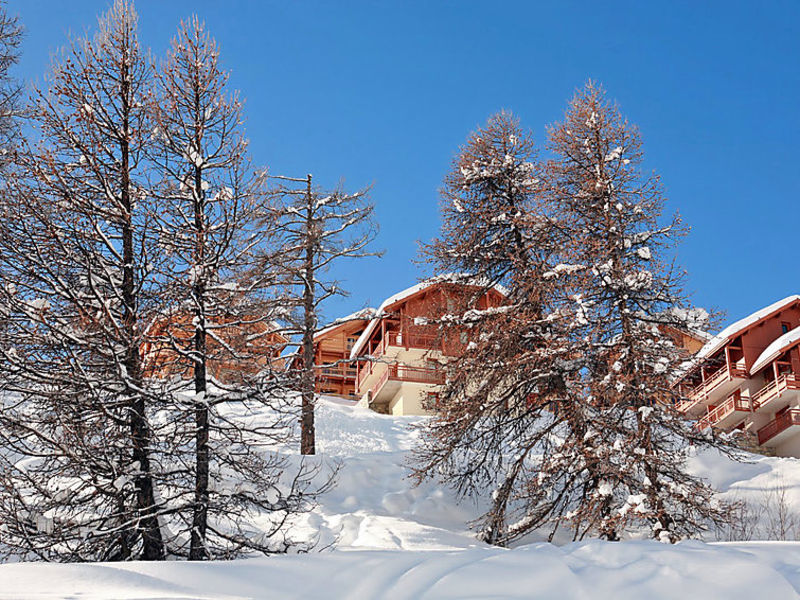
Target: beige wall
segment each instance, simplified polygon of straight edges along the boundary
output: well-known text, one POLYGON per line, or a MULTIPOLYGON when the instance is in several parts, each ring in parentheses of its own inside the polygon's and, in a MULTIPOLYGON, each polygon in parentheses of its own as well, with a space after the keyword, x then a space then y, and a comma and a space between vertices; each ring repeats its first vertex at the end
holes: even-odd
POLYGON ((410 416, 425 416, 433 414, 432 412, 427 410, 422 406, 428 392, 435 390, 436 386, 414 383, 403 382, 393 399, 389 403, 389 407, 391 414, 399 416, 401 415, 410 416))

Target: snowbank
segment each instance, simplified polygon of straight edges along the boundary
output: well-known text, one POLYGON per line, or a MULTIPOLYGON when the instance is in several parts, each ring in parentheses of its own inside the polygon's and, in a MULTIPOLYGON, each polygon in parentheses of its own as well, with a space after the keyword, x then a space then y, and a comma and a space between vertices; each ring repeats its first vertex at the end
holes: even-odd
MULTIPOLYGON (((318 553, 196 564, 183 562, 76 565, 34 564, 0 564, 0 598, 162 599, 321 598, 601 598, 657 600, 663 598, 797 598, 800 593, 800 542, 683 543, 673 546, 644 541, 574 543, 561 546, 529 542, 510 550, 487 547, 474 538, 467 524, 482 512, 482 506, 470 501, 458 503, 451 490, 433 481, 414 487, 408 478, 410 451, 418 442, 418 432, 410 427, 424 418, 384 416, 333 398, 319 404, 317 416, 318 447, 322 458, 342 462, 337 486, 322 497, 316 510, 303 516, 295 537, 316 536, 320 547, 335 549, 318 553)), ((758 539, 774 529, 780 502, 784 504, 786 539, 800 539, 800 490, 800 460, 757 456, 742 464, 713 452, 705 452, 691 458, 691 470, 708 478, 726 499, 743 501, 755 508, 746 515, 754 525, 746 530, 751 539, 758 539)))
POLYGON ((229 562, 195 563, 142 563, 75 565, 21 564, 0 566, 0 599, 22 598, 141 599, 215 599, 272 598, 309 600, 339 598, 364 599, 418 599, 521 598, 647 600, 682 598, 724 598, 728 600, 762 598, 777 600, 796 598, 800 588, 800 543, 705 544, 693 541, 672 546, 651 542, 604 543, 595 541, 559 547, 542 543, 509 550, 478 548, 456 551, 358 551, 272 557, 229 562))

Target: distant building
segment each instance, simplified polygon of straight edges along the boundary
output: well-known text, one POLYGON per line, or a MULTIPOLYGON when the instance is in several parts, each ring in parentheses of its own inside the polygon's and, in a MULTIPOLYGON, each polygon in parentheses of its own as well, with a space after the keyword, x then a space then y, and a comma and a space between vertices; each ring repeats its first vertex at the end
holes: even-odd
POLYGON ((680 410, 697 419, 699 428, 713 427, 725 431, 739 429, 751 433, 758 445, 768 448, 777 455, 800 457, 800 326, 800 295, 793 295, 768 306, 727 327, 703 346, 696 355, 692 364, 679 383, 685 399, 679 406, 680 410))
MULTIPOLYGON (((283 361, 281 355, 290 340, 281 333, 279 324, 254 315, 214 317, 208 324, 207 351, 211 359, 208 364, 209 375, 223 383, 240 383, 249 376, 259 373, 268 368, 283 369, 283 361)), ((142 350, 144 376, 158 378, 177 377, 188 379, 192 377, 191 353, 195 330, 193 322, 194 316, 192 310, 177 310, 155 319, 148 328, 142 350)))
POLYGON ((499 286, 484 292, 481 287, 454 282, 447 278, 430 278, 387 299, 377 310, 353 345, 349 357, 354 362, 356 370, 354 392, 360 404, 380 412, 397 415, 418 415, 431 414, 424 403, 444 382, 442 367, 448 360, 463 351, 469 341, 467 331, 450 332, 448 337, 441 334, 438 325, 429 322, 451 311, 473 295, 478 296, 472 308, 483 309, 503 304, 506 295, 499 286))
POLYGON ((358 396, 356 390, 356 380, 357 370, 355 364, 350 358, 351 350, 375 313, 374 309, 368 308, 337 320, 317 333, 314 337, 316 380, 316 391, 322 394, 338 396, 343 398, 357 400, 358 396))

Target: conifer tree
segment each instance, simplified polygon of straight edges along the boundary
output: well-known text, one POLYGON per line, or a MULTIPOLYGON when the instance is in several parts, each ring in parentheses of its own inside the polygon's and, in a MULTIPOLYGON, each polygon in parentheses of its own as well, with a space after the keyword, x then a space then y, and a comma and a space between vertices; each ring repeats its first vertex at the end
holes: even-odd
POLYGON ((0 512, 6 547, 19 554, 66 560, 162 559, 165 555, 155 494, 148 405, 153 399, 143 383, 140 314, 148 309, 149 243, 144 222, 148 197, 142 151, 151 127, 147 116, 149 68, 137 42, 137 18, 131 3, 118 0, 100 20, 96 34, 73 42, 54 66, 49 90, 37 93, 30 109, 39 140, 17 155, 0 208, 0 302, 7 317, 4 345, 0 346, 0 378, 4 400, 0 408, 0 444, 4 449, 0 471, 0 512))
POLYGON ((562 271, 571 272, 567 266, 555 267, 563 240, 557 216, 547 209, 542 192, 532 135, 521 128, 515 116, 504 112, 491 117, 486 126, 473 133, 454 160, 441 193, 443 224, 441 237, 425 248, 427 257, 439 273, 455 272, 464 283, 481 283, 475 297, 464 297, 464 304, 440 321, 444 336, 449 328, 466 332, 470 341, 464 353, 448 361, 446 383, 436 397, 436 417, 423 428, 423 444, 414 460, 417 479, 436 475, 451 483, 461 495, 480 495, 491 492, 490 510, 477 521, 480 537, 490 543, 504 545, 535 527, 539 527, 564 507, 564 474, 549 468, 551 457, 557 450, 554 433, 560 422, 551 415, 568 410, 566 383, 577 368, 570 338, 569 304, 562 302, 562 271), (476 299, 497 283, 507 288, 505 306, 474 311, 476 299))
POLYGON ((681 287, 681 274, 668 259, 682 228, 677 218, 662 225, 663 198, 658 178, 641 174, 641 144, 636 129, 627 124, 591 83, 571 104, 565 121, 550 130, 551 161, 536 161, 530 138, 509 114, 495 115, 460 151, 442 189, 443 235, 425 249, 437 272, 462 271, 464 280, 503 284, 508 290, 506 306, 480 311, 466 304, 440 321, 441 328, 468 329, 470 342, 463 355, 448 362, 446 383, 436 397, 437 415, 423 427, 423 444, 414 461, 417 480, 436 475, 452 484, 461 495, 492 496, 488 511, 477 523, 481 539, 502 546, 535 529, 553 538, 559 528, 568 528, 575 539, 594 534, 611 540, 646 526, 657 538, 672 541, 698 533, 724 516, 708 485, 686 471, 687 452, 713 442, 696 431, 674 408, 680 396, 671 383, 688 354, 674 343, 674 331, 701 329, 709 315, 691 306, 681 287))
POLYGON ((23 34, 23 29, 16 17, 9 15, 7 4, 4 0, 0 5, 0 167, 7 163, 14 150, 19 146, 21 135, 19 125, 21 113, 21 99, 22 93, 21 86, 11 75, 10 70, 18 62, 20 46, 23 34))
POLYGON ((590 532, 612 541, 628 531, 646 525, 656 538, 672 541, 697 533, 724 516, 707 483, 687 471, 687 453, 709 443, 675 408, 681 397, 671 382, 688 354, 676 345, 671 332, 703 328, 708 314, 692 307, 681 285, 683 273, 672 263, 674 246, 685 230, 678 216, 664 219, 665 199, 659 177, 642 171, 643 155, 639 131, 622 117, 617 106, 606 99, 602 89, 590 81, 571 101, 564 120, 550 129, 549 148, 555 157, 549 162, 545 178, 550 201, 565 215, 569 230, 568 253, 582 268, 574 274, 573 284, 579 296, 585 322, 581 352, 587 393, 582 404, 588 421, 585 430, 572 431, 572 459, 585 469, 586 478, 572 515, 578 537, 590 532))
POLYGON ((373 206, 367 201, 368 189, 347 193, 341 188, 325 191, 313 185, 312 176, 308 175, 305 179, 280 176, 274 177, 279 184, 274 193, 277 200, 269 216, 273 238, 277 251, 269 260, 271 267, 282 273, 281 279, 287 289, 286 305, 293 309, 292 331, 299 336, 299 360, 294 363, 290 373, 301 396, 300 424, 301 428, 301 454, 312 455, 316 452, 314 407, 315 403, 314 336, 319 329, 319 317, 322 304, 330 297, 347 293, 337 280, 323 278, 332 265, 345 258, 361 258, 380 254, 368 249, 378 232, 373 206))

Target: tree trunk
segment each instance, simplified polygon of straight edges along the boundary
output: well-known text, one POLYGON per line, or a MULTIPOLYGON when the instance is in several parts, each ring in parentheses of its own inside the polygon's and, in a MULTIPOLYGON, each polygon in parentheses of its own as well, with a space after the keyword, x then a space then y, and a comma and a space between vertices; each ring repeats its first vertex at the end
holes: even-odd
POLYGON ((315 455, 315 433, 314 412, 315 390, 314 357, 314 343, 313 338, 316 327, 314 271, 314 262, 317 237, 313 215, 314 211, 312 189, 312 177, 308 174, 307 181, 307 195, 305 239, 304 284, 303 300, 304 314, 302 345, 302 351, 303 363, 301 375, 301 455, 315 455))
POLYGON ((154 490, 149 459, 149 448, 151 437, 146 415, 146 401, 141 393, 142 373, 140 351, 136 334, 137 304, 134 265, 136 259, 134 250, 130 172, 130 150, 127 135, 129 128, 129 86, 127 65, 123 65, 121 92, 123 107, 123 135, 120 146, 121 154, 121 200, 124 212, 122 228, 123 258, 123 279, 122 290, 124 309, 123 319, 125 342, 127 346, 124 360, 128 379, 134 384, 128 386, 135 395, 130 403, 129 417, 132 445, 132 459, 138 470, 135 481, 136 492, 136 505, 143 545, 142 560, 163 560, 165 556, 163 541, 155 508, 154 490))
MULTIPOLYGON (((210 466, 209 433, 209 413, 207 399, 207 343, 205 306, 206 298, 205 271, 204 266, 205 252, 204 192, 202 188, 202 169, 196 166, 195 173, 194 224, 196 231, 195 263, 196 275, 193 291, 195 304, 195 318, 193 372, 195 395, 196 458, 195 496, 189 560, 202 560, 208 557, 205 540, 206 536, 209 499, 209 472, 210 466)), ((196 103, 199 111, 199 98, 196 103)))

